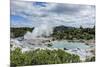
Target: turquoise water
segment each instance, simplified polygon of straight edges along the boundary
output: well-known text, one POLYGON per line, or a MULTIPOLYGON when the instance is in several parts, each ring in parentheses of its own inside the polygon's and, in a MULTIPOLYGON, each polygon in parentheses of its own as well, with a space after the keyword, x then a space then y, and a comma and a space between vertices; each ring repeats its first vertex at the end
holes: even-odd
POLYGON ((74 49, 78 48, 81 49, 86 49, 90 47, 84 43, 78 42, 69 42, 65 40, 61 40, 63 41, 53 41, 52 44, 53 44, 52 48, 61 48, 74 49))

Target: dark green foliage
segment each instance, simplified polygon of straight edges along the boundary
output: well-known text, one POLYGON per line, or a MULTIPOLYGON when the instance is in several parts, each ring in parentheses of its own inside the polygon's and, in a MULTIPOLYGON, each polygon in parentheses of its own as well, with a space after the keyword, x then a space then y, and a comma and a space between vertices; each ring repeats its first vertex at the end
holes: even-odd
POLYGON ((90 58, 88 58, 87 57, 86 62, 94 62, 95 60, 95 56, 94 56, 90 58))
POLYGON ((20 49, 18 48, 17 48, 13 51, 11 51, 11 59, 10 57, 11 61, 11 66, 18 66, 31 65, 35 65, 50 64, 56 64, 65 63, 69 63, 80 62, 80 57, 77 55, 72 54, 68 53, 63 50, 60 49, 56 50, 52 50, 44 49, 46 50, 40 49, 35 50, 22 53, 20 49))
POLYGON ((51 47, 52 45, 53 44, 48 44, 48 47, 51 47))
POLYGON ((10 28, 11 30, 11 37, 13 34, 13 37, 21 37, 22 36, 28 31, 33 32, 31 31, 35 28, 22 27, 20 28, 10 28))
MULTIPOLYGON (((74 39, 83 39, 87 40, 91 39, 95 39, 95 26, 92 28, 83 28, 82 26, 79 28, 70 27, 62 26, 57 26, 59 27, 55 27, 52 35, 51 36, 55 38, 53 39, 60 39, 58 40, 65 39, 71 40, 74 39)), ((13 37, 21 37, 22 36, 28 31, 33 32, 31 31, 35 28, 21 27, 23 28, 11 28, 11 38, 13 34, 13 37)))
POLYGON ((91 28, 83 28, 82 26, 79 28, 69 27, 61 26, 57 26, 59 27, 55 27, 52 35, 55 39, 60 39, 58 40, 65 39, 71 40, 74 39, 85 39, 86 40, 95 39, 95 27, 91 28))

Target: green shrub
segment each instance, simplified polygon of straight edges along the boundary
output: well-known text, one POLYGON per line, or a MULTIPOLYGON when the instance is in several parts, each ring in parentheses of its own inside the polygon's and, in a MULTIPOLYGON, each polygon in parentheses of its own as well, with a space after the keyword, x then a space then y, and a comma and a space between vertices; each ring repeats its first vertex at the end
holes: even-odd
POLYGON ((90 58, 88 58, 84 61, 89 62, 94 62, 95 60, 95 56, 94 56, 90 58))
POLYGON ((52 50, 44 49, 46 50, 40 49, 39 49, 31 51, 23 52, 22 54, 21 49, 17 48, 13 51, 11 51, 11 58, 10 56, 11 62, 11 66, 18 66, 31 65, 35 65, 50 64, 56 64, 65 63, 69 63, 80 62, 80 57, 77 55, 72 54, 68 53, 63 50, 60 49, 56 50, 52 50))

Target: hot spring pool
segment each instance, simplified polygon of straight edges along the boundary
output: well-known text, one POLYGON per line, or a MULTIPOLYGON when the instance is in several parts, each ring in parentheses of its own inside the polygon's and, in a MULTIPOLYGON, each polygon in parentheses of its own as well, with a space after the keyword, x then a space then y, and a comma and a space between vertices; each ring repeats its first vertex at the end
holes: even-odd
POLYGON ((86 45, 85 43, 79 42, 69 42, 65 40, 60 40, 62 41, 53 41, 52 44, 52 48, 60 48, 73 49, 79 48, 80 49, 86 49, 90 47, 91 46, 86 45))

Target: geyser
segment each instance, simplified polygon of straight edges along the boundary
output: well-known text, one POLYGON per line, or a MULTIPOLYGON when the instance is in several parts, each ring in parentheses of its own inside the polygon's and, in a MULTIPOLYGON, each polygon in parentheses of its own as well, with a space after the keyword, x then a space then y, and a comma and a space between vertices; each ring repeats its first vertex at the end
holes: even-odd
POLYGON ((35 27, 35 28, 32 32, 28 32, 24 35, 24 39, 31 39, 43 37, 47 37, 51 35, 53 33, 53 29, 50 25, 46 24, 43 24, 37 27, 35 27))

